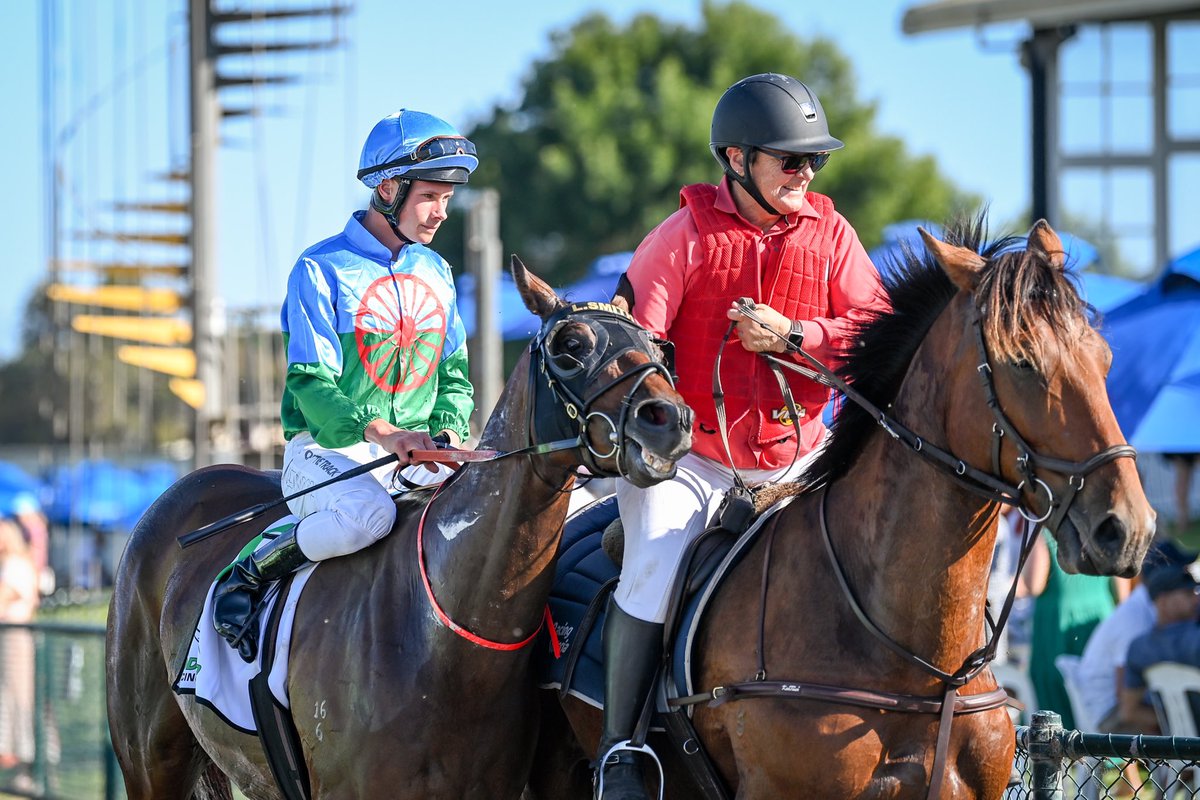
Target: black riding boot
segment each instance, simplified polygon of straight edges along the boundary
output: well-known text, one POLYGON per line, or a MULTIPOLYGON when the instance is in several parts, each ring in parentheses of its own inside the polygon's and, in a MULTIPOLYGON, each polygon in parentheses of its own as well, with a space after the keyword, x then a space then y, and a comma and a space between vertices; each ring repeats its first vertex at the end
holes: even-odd
POLYGON ((663 624, 647 622, 633 617, 621 610, 615 601, 610 601, 603 633, 603 646, 605 669, 605 700, 603 712, 603 730, 596 762, 603 778, 597 777, 595 793, 596 800, 647 800, 641 761, 647 756, 630 751, 617 750, 608 756, 609 749, 632 736, 643 706, 651 690, 651 683, 663 649, 663 624))
POLYGON ((252 663, 257 653, 257 639, 251 623, 269 583, 285 576, 309 563, 296 542, 296 527, 279 536, 258 550, 236 562, 228 574, 219 581, 214 591, 213 621, 217 632, 235 648, 244 661, 252 663))

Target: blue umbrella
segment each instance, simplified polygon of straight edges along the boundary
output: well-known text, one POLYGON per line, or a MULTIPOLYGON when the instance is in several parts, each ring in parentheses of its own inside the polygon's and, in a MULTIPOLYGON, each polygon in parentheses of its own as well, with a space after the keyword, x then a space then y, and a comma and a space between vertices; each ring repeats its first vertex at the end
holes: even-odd
POLYGON ((1149 452, 1200 452, 1200 333, 1200 252, 1199 248, 1168 263, 1161 278, 1147 290, 1106 313, 1103 332, 1113 351, 1113 365, 1108 378, 1108 390, 1113 409, 1124 433, 1133 445, 1149 452))

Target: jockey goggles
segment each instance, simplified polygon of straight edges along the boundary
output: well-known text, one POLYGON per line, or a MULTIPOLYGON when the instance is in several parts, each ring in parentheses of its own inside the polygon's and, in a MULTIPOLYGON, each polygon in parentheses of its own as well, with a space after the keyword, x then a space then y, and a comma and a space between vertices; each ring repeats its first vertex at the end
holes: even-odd
POLYGON ((357 172, 357 178, 361 180, 368 174, 398 167, 412 166, 433 159, 447 156, 460 155, 477 156, 475 145, 469 140, 464 137, 436 137, 426 141, 420 145, 411 153, 385 163, 361 169, 357 172))
POLYGON ((789 153, 770 150, 759 147, 757 150, 781 162, 781 172, 790 175, 798 173, 807 167, 811 167, 813 173, 819 172, 829 161, 831 153, 827 152, 809 153, 789 153))

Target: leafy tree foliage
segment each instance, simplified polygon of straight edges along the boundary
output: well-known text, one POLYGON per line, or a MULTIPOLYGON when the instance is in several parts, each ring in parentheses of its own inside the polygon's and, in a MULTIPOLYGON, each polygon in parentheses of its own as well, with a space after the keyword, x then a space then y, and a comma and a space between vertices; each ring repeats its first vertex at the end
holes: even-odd
MULTIPOLYGON (((794 75, 807 83, 820 97, 834 135, 847 143, 814 182, 814 190, 830 195, 869 247, 878 242, 881 227, 896 220, 915 217, 941 219, 973 202, 940 174, 932 158, 911 156, 899 139, 877 133, 874 104, 857 99, 852 67, 829 39, 804 40, 788 32, 778 19, 743 2, 705 2, 698 29, 643 14, 621 27, 602 14, 588 15, 569 29, 552 35, 552 55, 533 64, 524 84, 524 96, 515 108, 495 107, 490 118, 468 133, 481 152, 481 165, 471 185, 497 187, 502 197, 501 233, 508 251, 520 253, 534 268, 562 283, 576 278, 596 255, 634 248, 652 227, 678 207, 678 189, 692 182, 716 182, 722 173, 707 148, 712 111, 723 90, 744 76, 771 71, 794 75)), ((447 230, 442 245, 460 239, 447 230)), ((458 255, 445 248, 453 264, 458 255)))

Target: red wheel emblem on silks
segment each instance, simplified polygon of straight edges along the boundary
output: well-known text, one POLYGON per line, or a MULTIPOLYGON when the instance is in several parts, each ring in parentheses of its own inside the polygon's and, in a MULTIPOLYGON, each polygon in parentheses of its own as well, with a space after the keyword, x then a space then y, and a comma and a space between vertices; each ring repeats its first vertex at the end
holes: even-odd
POLYGON ((373 282, 363 296, 355 316, 355 334, 359 359, 367 373, 378 387, 392 393, 408 392, 426 383, 439 362, 447 329, 447 313, 438 296, 426 282, 412 275, 399 274, 381 278, 373 282))

